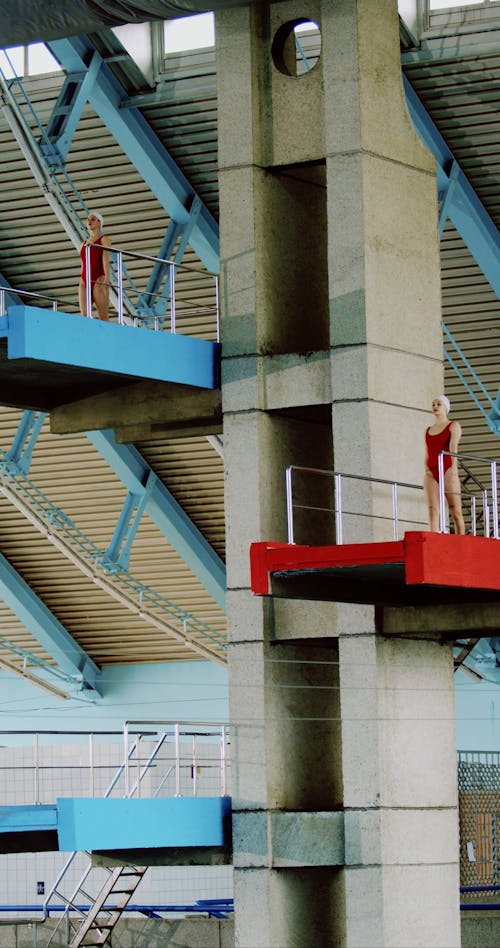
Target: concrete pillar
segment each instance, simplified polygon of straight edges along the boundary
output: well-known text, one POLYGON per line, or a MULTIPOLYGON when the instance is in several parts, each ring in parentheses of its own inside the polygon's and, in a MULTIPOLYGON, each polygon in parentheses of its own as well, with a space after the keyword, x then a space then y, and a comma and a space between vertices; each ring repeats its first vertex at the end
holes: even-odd
MULTIPOLYGON (((433 162, 420 143, 406 112, 400 74, 396 0, 287 0, 222 11, 216 21, 219 109, 224 441, 226 492, 230 698, 233 727, 233 786, 236 943, 239 947, 459 945, 459 931, 452 665, 450 647, 380 636, 373 606, 256 599, 249 591, 249 545, 255 540, 287 540, 284 470, 290 464, 421 484, 425 414, 432 395, 442 389, 442 370, 436 188, 433 162), (294 76, 289 27, 302 19, 319 23, 322 47, 319 62, 306 76, 294 76), (419 890, 432 895, 422 912, 414 910, 419 890)), ((351 517, 347 540, 386 537, 385 499, 374 485, 356 483, 350 498, 360 512, 383 517, 351 517)), ((321 510, 303 509, 296 519, 299 543, 333 543, 333 520, 321 510)), ((305 485, 301 503, 307 508, 327 506, 325 482, 305 485)), ((411 523, 424 516, 422 498, 404 498, 411 523)))

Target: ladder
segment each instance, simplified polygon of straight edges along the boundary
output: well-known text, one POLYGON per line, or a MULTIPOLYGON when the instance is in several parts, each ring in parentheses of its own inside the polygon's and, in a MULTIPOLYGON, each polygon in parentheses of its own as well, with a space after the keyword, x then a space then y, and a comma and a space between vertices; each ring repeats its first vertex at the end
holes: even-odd
POLYGON ((89 912, 83 920, 78 930, 69 944, 69 948, 78 948, 78 946, 99 946, 108 943, 111 934, 146 871, 148 867, 120 866, 112 871, 100 891, 89 912), (105 904, 110 899, 113 907, 106 909, 105 904), (117 895, 117 900, 112 899, 117 895))

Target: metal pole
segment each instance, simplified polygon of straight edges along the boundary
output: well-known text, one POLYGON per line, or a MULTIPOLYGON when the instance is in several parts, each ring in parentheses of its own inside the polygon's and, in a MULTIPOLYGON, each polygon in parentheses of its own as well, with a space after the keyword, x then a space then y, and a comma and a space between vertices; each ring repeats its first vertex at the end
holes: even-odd
POLYGON ((217 275, 214 277, 215 285, 215 290, 216 312, 216 341, 220 343, 220 314, 219 291, 219 279, 217 275))
POLYGON ((1 316, 5 315, 5 293, 4 288, 0 289, 0 314, 1 316))
POLYGON ((341 474, 334 474, 335 496, 335 521, 336 543, 341 546, 343 542, 342 527, 342 491, 341 474))
POLYGON ((492 501, 493 531, 493 535, 495 539, 499 539, 498 516, 498 500, 497 477, 497 463, 494 459, 491 463, 491 479, 492 501))
POLYGON ((226 763, 227 765, 226 756, 226 728, 222 725, 221 732, 221 754, 220 758, 221 774, 221 796, 227 796, 227 780, 226 763))
POLYGON ((483 510, 484 532, 484 536, 489 538, 490 534, 490 521, 489 512, 488 495, 487 490, 483 490, 483 510))
POLYGON ((287 542, 294 545, 293 511, 292 484, 292 466, 288 466, 286 469, 286 500, 287 522, 287 542))
POLYGON ((474 494, 471 499, 471 525, 473 537, 477 535, 476 512, 476 498, 474 494))
POLYGON ((94 798, 95 794, 94 771, 94 745, 93 734, 89 732, 89 783, 90 797, 94 798))
POLYGON ((179 724, 174 724, 175 746, 175 783, 176 789, 175 796, 180 798, 180 751, 179 728, 179 724))
POLYGON ((117 270, 117 286, 118 308, 118 323, 123 326, 123 283, 122 260, 122 251, 117 251, 117 260, 116 264, 117 270))
POLYGON ((176 315, 175 292, 175 278, 176 274, 175 269, 175 265, 172 263, 170 263, 170 280, 171 302, 171 322, 170 329, 171 333, 176 334, 176 315))
POLYGON ((398 540, 398 485, 395 481, 392 485, 392 494, 393 516, 393 536, 394 540, 398 540))
POLYGON ((92 291, 91 282, 90 259, 90 245, 85 245, 85 258, 86 280, 86 314, 87 318, 92 318, 92 291))
POLYGON ((34 785, 35 805, 40 804, 40 795, 39 772, 39 746, 38 733, 35 732, 33 736, 34 740, 34 785))
POLYGON ((129 745, 128 730, 128 724, 125 722, 123 734, 124 748, 124 760, 125 782, 125 797, 128 798, 130 790, 129 787, 130 782, 129 771, 129 750, 128 743, 129 745))
POLYGON ((439 499, 439 533, 447 533, 446 518, 445 493, 444 484, 444 456, 445 452, 441 452, 438 457, 438 477, 439 499))
POLYGON ((193 796, 196 797, 197 795, 197 747, 196 736, 197 735, 193 734, 192 739, 192 788, 193 796))

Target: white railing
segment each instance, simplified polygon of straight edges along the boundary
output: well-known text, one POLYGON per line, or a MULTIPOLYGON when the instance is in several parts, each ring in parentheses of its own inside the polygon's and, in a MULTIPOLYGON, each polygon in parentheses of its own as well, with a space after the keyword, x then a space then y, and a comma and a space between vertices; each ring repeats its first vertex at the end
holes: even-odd
MULTIPOLYGON (((480 457, 443 451, 439 454, 438 461, 439 487, 439 528, 441 533, 449 532, 446 504, 444 473, 444 457, 455 457, 462 472, 466 472, 468 478, 472 479, 478 491, 482 507, 483 527, 483 536, 490 537, 492 532, 495 539, 499 539, 498 515, 497 461, 480 457), (473 474, 465 462, 474 462, 490 468, 490 490, 486 487, 473 474)), ((476 494, 466 486, 467 492, 470 496, 471 510, 470 519, 471 533, 476 536, 478 519, 476 494)))
POLYGON ((229 764, 228 760, 229 730, 227 724, 186 722, 141 721, 125 723, 123 731, 97 732, 48 731, 0 731, 0 805, 36 805, 54 802, 57 797, 84 796, 94 798, 121 797, 226 796, 229 788, 229 764))
POLYGON ((52 310, 57 312, 58 306, 57 300, 40 293, 15 289, 1 285, 0 286, 0 316, 6 315, 6 294, 14 294, 21 297, 27 297, 29 302, 30 299, 40 299, 49 301, 52 305, 52 310))
MULTIPOLYGON (((352 518, 378 520, 385 521, 392 524, 391 531, 393 539, 398 539, 401 521, 399 510, 400 506, 400 490, 418 491, 422 492, 423 488, 417 485, 360 475, 356 475, 292 465, 286 469, 287 538, 290 544, 295 543, 294 510, 298 508, 330 514, 334 520, 335 544, 344 544, 344 519, 347 515, 352 518), (361 509, 345 509, 343 501, 343 488, 345 481, 357 482, 375 485, 379 485, 390 488, 390 501, 392 514, 384 514, 374 515, 361 509), (315 504, 294 502, 293 491, 293 472, 309 475, 317 475, 328 478, 331 482, 333 490, 332 503, 327 506, 315 504)), ((416 523, 413 519, 404 518, 404 522, 416 523)))
MULTIPOLYGON (((321 519, 321 536, 325 535, 325 523, 328 516, 331 520, 330 536, 322 542, 334 542, 339 545, 348 542, 354 542, 351 537, 346 542, 345 533, 345 522, 348 518, 351 525, 369 520, 383 524, 395 541, 401 537, 403 524, 410 525, 411 529, 428 529, 428 524, 414 509, 414 501, 419 499, 416 491, 423 497, 423 486, 378 478, 294 465, 290 465, 285 472, 287 527, 287 541, 291 544, 297 543, 295 516, 297 510, 305 511, 310 518, 317 514, 321 519), (381 489, 377 498, 377 513, 368 507, 366 493, 357 506, 352 505, 352 496, 348 507, 344 500, 346 482, 350 484, 363 483, 381 489), (327 489, 322 491, 312 487, 312 479, 326 478, 327 489), (300 475, 302 479, 300 498, 295 483, 300 475), (405 516, 401 515, 401 498, 404 491, 405 516), (384 493, 387 497, 386 512, 381 512, 384 493), (320 501, 326 493, 327 502, 320 501), (303 486, 305 478, 308 482, 307 487, 303 486)), ((449 532, 444 476, 444 456, 457 457, 464 501, 468 508, 466 512, 469 534, 476 535, 480 532, 487 537, 499 538, 497 471, 497 461, 474 456, 442 452, 439 457, 439 528, 442 533, 449 532), (471 468, 471 462, 490 471, 490 484, 486 487, 471 468)))
MULTIPOLYGON (((205 333, 220 341, 220 322, 219 279, 217 274, 188 265, 115 247, 98 245, 100 250, 111 254, 112 268, 109 289, 112 304, 116 310, 118 324, 122 325, 126 323, 151 328, 156 331, 166 328, 173 334, 186 332, 186 325, 190 323, 190 334, 196 334, 196 326, 203 322, 205 333), (166 301, 161 302, 161 294, 154 294, 140 291, 127 275, 125 257, 156 266, 160 265, 168 269, 168 292, 166 301)), ((53 310, 80 309, 74 301, 70 303, 54 299, 43 294, 0 285, 0 315, 6 315, 6 294, 17 295, 22 298, 50 301, 53 310)), ((86 317, 92 318, 91 282, 86 283, 86 317)), ((90 244, 85 248, 86 262, 86 272, 90 274, 90 244)))

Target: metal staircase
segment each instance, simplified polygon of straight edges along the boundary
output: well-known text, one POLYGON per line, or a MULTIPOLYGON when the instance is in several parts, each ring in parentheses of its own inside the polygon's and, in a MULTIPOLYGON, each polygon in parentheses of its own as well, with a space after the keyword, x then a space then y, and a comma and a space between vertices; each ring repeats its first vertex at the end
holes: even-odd
POLYGON ((86 917, 83 921, 69 944, 69 948, 78 948, 78 946, 98 946, 106 944, 109 940, 113 930, 147 870, 147 867, 119 866, 110 872, 109 876, 98 895, 86 917), (112 900, 109 908, 105 907, 107 900, 112 900), (118 897, 115 902, 114 896, 118 897))

